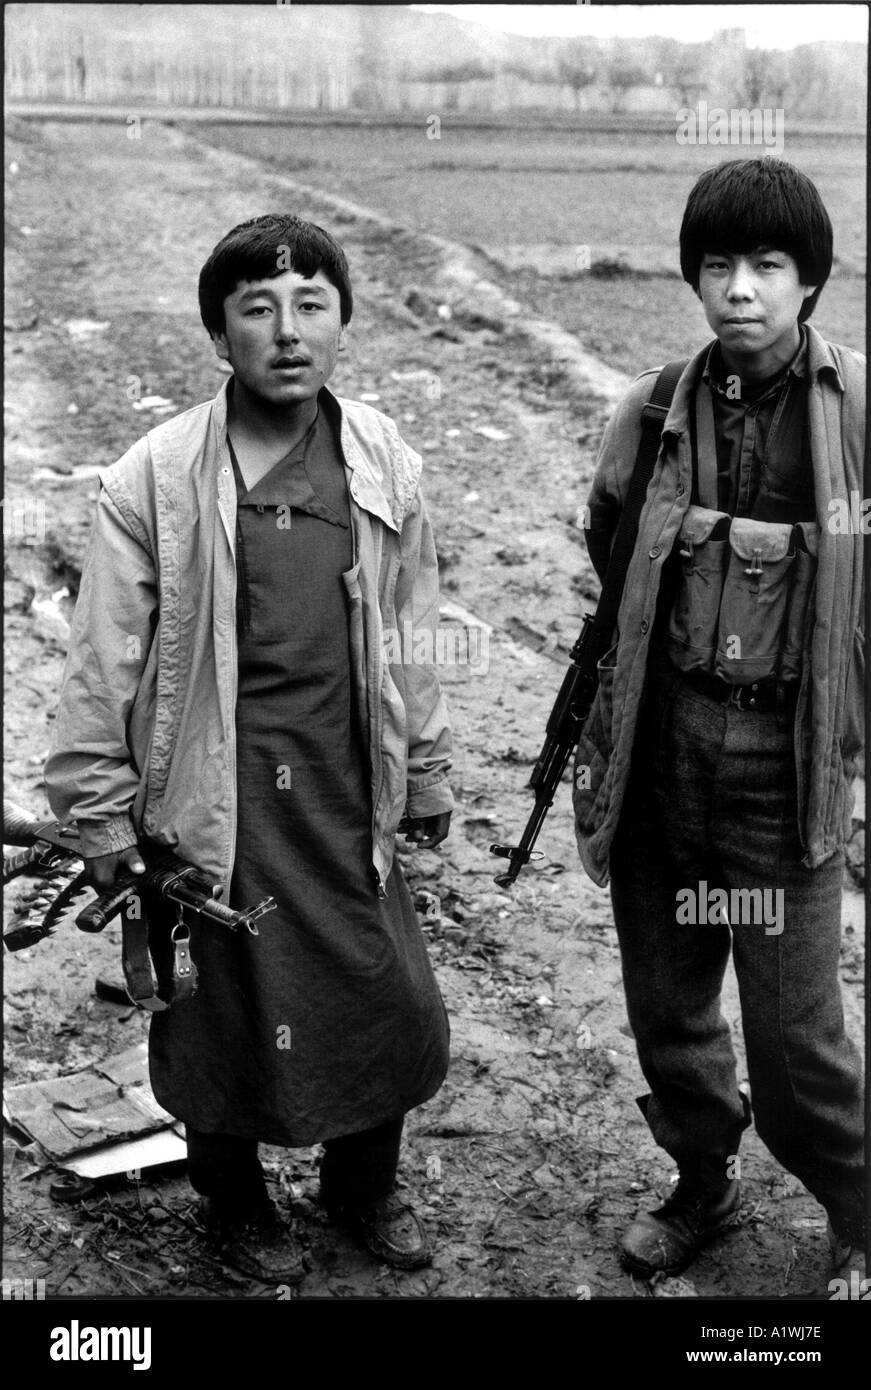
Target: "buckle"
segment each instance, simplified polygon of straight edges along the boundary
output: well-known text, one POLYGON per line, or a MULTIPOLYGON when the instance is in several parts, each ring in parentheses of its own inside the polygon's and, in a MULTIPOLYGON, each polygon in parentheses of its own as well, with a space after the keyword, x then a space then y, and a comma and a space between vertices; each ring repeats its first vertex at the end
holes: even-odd
POLYGON ((190 930, 186 923, 180 922, 171 930, 171 937, 174 947, 174 976, 182 980, 192 976, 194 967, 190 954, 190 930))
POLYGON ((759 687, 759 682, 748 685, 735 685, 730 692, 727 703, 731 704, 738 709, 745 710, 756 707, 759 687))
POLYGON ((197 991, 198 972, 190 951, 190 928, 184 917, 182 909, 180 905, 177 909, 177 921, 170 933, 174 952, 171 991, 172 1002, 179 1002, 189 998, 197 991))

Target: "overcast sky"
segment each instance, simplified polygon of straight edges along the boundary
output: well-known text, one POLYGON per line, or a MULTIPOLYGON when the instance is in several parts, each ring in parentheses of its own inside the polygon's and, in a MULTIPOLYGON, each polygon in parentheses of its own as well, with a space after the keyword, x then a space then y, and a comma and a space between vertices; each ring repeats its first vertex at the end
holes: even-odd
POLYGON ((787 48, 822 39, 868 42, 869 11, 864 4, 809 4, 607 5, 579 3, 563 5, 447 4, 421 4, 411 8, 429 11, 442 11, 489 27, 519 34, 600 37, 641 37, 656 34, 690 41, 704 41, 722 28, 745 28, 749 46, 787 48))

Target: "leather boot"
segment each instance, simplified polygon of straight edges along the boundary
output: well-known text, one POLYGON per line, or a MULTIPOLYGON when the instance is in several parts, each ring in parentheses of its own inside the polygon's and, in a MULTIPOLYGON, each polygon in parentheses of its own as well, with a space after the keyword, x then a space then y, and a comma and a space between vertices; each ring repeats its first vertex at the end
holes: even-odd
POLYGON ((866 1276, 866 1254, 864 1246, 857 1238, 837 1235, 829 1221, 827 1228, 830 1257, 828 1274, 827 1297, 860 1300, 868 1298, 871 1291, 871 1282, 866 1276))
POLYGON ((721 1187, 714 1188, 682 1175, 672 1196, 657 1210, 639 1215, 625 1232, 621 1245, 621 1257, 624 1267, 648 1279, 657 1273, 677 1274, 687 1267, 706 1243, 725 1230, 737 1224, 740 1199, 740 1186, 738 1180, 731 1180, 721 1187))
POLYGON ((272 1202, 246 1215, 230 1214, 209 1197, 203 1197, 199 1207, 200 1217, 220 1257, 235 1269, 261 1282, 294 1285, 301 1281, 306 1271, 301 1251, 295 1239, 290 1223, 279 1217, 272 1202))
POLYGON ((420 1268, 430 1264, 432 1259, 432 1247, 415 1212, 394 1193, 363 1205, 346 1206, 322 1199, 330 1217, 344 1225, 374 1257, 396 1268, 408 1270, 420 1268))

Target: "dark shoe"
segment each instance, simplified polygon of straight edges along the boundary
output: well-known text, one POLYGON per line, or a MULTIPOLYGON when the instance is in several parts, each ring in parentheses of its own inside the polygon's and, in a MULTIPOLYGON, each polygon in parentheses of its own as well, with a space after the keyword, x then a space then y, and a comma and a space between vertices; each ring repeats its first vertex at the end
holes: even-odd
POLYGON ((431 1263, 433 1251, 415 1211, 393 1193, 362 1207, 348 1207, 324 1201, 329 1216, 345 1225, 374 1257, 396 1268, 409 1270, 423 1267, 431 1263))
POLYGON ((200 1217, 222 1259, 240 1272, 265 1283, 298 1284, 306 1273, 301 1252, 289 1223, 279 1218, 271 1202, 250 1217, 227 1216, 211 1198, 204 1197, 200 1205, 200 1217))
POLYGON ((676 1274, 688 1266, 705 1244, 721 1232, 737 1224, 740 1197, 739 1182, 735 1180, 729 1182, 724 1189, 714 1190, 682 1177, 672 1196, 658 1210, 639 1215, 625 1233, 621 1245, 621 1260, 627 1269, 648 1278, 657 1273, 676 1274))
POLYGON ((866 1299, 871 1285, 866 1277, 866 1256, 864 1246, 848 1237, 839 1236, 828 1222, 827 1232, 830 1254, 827 1294, 829 1298, 866 1299))

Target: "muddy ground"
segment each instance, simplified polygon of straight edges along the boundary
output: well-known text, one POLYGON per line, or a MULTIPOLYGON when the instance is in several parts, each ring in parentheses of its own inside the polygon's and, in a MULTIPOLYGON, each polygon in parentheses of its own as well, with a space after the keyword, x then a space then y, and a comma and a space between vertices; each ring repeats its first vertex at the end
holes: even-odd
MULTIPOLYGON (((137 140, 117 124, 11 123, 7 148, 7 495, 21 505, 6 551, 6 794, 41 816, 47 809, 40 775, 63 663, 64 629, 76 583, 100 468, 117 458, 158 417, 133 408, 135 396, 160 395, 180 410, 212 395, 222 379, 194 305, 196 274, 213 243, 232 224, 269 207, 289 206, 338 232, 349 253, 357 293, 351 349, 333 383, 340 393, 376 400, 425 458, 425 488, 439 544, 446 616, 485 624, 478 662, 443 669, 457 739, 454 830, 440 852, 403 856, 453 1026, 453 1066, 441 1092, 408 1118, 401 1183, 438 1240, 433 1268, 405 1275, 375 1265, 314 1205, 317 1151, 265 1150, 275 1197, 295 1212, 311 1266, 299 1296, 780 1299, 825 1290, 824 1212, 748 1132, 744 1148, 745 1216, 740 1228, 705 1253, 684 1277, 648 1285, 620 1270, 616 1236, 639 1208, 659 1204, 673 1175, 669 1159, 653 1144, 634 1101, 645 1089, 625 1020, 609 897, 581 875, 573 842, 567 783, 542 834, 547 858, 509 892, 494 885, 490 841, 518 836, 530 806, 525 785, 583 608, 597 594, 576 517, 589 485, 595 447, 620 379, 561 356, 561 339, 536 331, 533 304, 508 302, 512 283, 479 285, 475 257, 392 226, 174 129, 146 121, 137 140)), ((7 1135, 5 1275, 45 1280, 49 1294, 274 1299, 277 1291, 238 1276, 208 1253, 194 1229, 191 1191, 180 1171, 121 1179, 78 1206, 60 1207, 48 1198, 51 1170, 7 1135)), ((7 1085, 63 1074, 124 1049, 146 1035, 144 1014, 94 997, 96 974, 120 975, 117 931, 86 938, 68 920, 46 944, 5 957, 7 1085)), ((852 1034, 862 1039, 862 901, 852 881, 845 899, 844 992, 852 1034)), ((730 977, 725 1004, 742 1061, 737 993, 730 977)))

